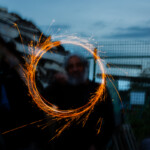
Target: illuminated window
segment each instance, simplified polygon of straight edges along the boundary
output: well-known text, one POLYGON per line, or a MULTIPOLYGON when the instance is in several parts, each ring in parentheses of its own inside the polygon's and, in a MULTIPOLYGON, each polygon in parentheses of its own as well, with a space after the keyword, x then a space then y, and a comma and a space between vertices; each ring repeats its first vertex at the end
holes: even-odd
POLYGON ((126 80, 118 80, 118 90, 123 91, 131 89, 130 88, 130 81, 126 80))

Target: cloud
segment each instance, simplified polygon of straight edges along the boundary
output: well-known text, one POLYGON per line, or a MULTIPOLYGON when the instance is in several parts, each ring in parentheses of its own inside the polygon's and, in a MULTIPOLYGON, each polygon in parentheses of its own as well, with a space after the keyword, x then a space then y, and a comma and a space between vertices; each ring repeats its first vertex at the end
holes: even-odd
POLYGON ((102 21, 98 21, 93 24, 94 27, 103 28, 107 26, 105 22, 102 21))
POLYGON ((108 38, 113 38, 118 39, 123 38, 121 39, 125 38, 129 38, 127 39, 134 38, 146 38, 150 37, 150 27, 146 27, 132 26, 133 27, 123 28, 118 28, 116 33, 113 33, 109 35, 103 37, 108 38))

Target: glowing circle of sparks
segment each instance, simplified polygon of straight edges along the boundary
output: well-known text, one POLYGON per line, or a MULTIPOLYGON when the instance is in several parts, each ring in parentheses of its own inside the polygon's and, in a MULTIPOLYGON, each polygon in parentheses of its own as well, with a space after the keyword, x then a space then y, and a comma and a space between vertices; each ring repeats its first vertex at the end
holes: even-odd
POLYGON ((89 48, 89 46, 79 41, 65 40, 60 41, 52 42, 50 37, 49 37, 42 43, 39 42, 35 47, 32 46, 34 45, 30 45, 31 47, 32 53, 28 58, 28 62, 26 62, 26 69, 24 69, 26 82, 27 86, 28 86, 29 92, 33 100, 41 110, 43 110, 46 114, 50 116, 57 121, 64 120, 66 121, 66 123, 57 133, 57 135, 61 134, 62 131, 66 128, 70 126, 72 121, 79 121, 81 118, 84 125, 88 118, 94 107, 98 102, 103 101, 102 95, 103 95, 105 90, 106 84, 104 68, 99 56, 92 51, 93 50, 89 48), (49 102, 45 99, 42 97, 37 88, 35 78, 36 70, 38 63, 41 58, 46 52, 51 50, 51 49, 60 45, 61 44, 71 44, 79 46, 90 52, 98 63, 98 65, 102 73, 102 82, 97 89, 97 90, 85 105, 78 108, 65 110, 62 110, 57 107, 53 104, 49 102), (33 47, 35 50, 32 50, 33 47), (38 50, 37 52, 36 50, 37 48, 38 50))

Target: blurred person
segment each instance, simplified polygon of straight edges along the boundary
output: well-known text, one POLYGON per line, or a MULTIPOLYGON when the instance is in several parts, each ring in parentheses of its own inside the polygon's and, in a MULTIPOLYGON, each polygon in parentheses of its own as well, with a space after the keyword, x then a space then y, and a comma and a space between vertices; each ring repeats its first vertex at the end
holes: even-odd
MULTIPOLYGON (((53 140, 52 143, 54 150, 64 149, 68 150, 72 149, 73 150, 101 150, 106 148, 109 141, 113 132, 114 127, 114 123, 113 108, 110 96, 107 90, 102 97, 105 97, 105 101, 101 102, 95 106, 94 110, 89 117, 84 127, 80 124, 73 124, 70 128, 65 130, 58 138, 53 140), (104 118, 100 134, 97 135, 97 122, 100 117, 104 118)), ((63 110, 70 109, 74 109, 82 106, 86 104, 92 95, 96 90, 98 88, 99 84, 93 82, 88 79, 88 61, 83 57, 77 54, 73 54, 68 57, 65 62, 65 66, 66 74, 59 73, 55 75, 56 79, 52 86, 47 88, 45 96, 51 103, 55 104, 58 108, 63 110)))

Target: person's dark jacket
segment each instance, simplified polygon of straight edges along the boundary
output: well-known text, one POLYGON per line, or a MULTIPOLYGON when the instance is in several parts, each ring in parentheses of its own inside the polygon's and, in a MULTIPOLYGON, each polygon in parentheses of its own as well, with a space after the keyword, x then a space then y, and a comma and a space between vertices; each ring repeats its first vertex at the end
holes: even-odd
MULTIPOLYGON (((53 140, 52 143, 54 147, 55 150, 62 149, 70 150, 68 149, 77 150, 85 150, 90 148, 90 146, 94 145, 96 149, 100 149, 106 146, 111 137, 114 127, 114 121, 113 108, 110 96, 107 90, 104 94, 103 96, 105 97, 105 101, 101 102, 95 106, 95 107, 88 119, 84 127, 82 127, 82 124, 74 124, 69 128, 64 131, 58 138, 53 140), (104 119, 102 124, 100 133, 98 135, 97 132, 98 127, 97 123, 100 117, 104 119)), ((88 81, 87 83, 75 86, 68 84, 63 85, 58 83, 54 83, 52 86, 47 88, 46 91, 45 98, 55 105, 64 110, 77 108, 86 104, 99 85, 93 82, 88 81)))

